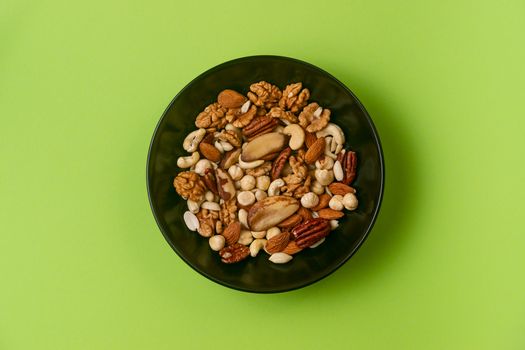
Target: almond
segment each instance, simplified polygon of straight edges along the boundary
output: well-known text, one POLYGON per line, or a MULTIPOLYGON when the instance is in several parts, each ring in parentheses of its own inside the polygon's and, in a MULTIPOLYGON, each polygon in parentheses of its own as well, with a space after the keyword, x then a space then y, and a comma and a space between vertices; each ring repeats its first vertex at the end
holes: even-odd
POLYGON ((219 162, 221 159, 221 154, 219 150, 215 147, 212 145, 208 143, 202 143, 202 141, 199 145, 199 149, 201 154, 207 159, 213 162, 219 162))
POLYGON ((290 234, 287 230, 275 236, 268 240, 266 244, 265 249, 269 254, 271 254, 282 251, 284 249, 285 249, 288 244, 290 238, 290 234))
POLYGON ((218 96, 217 99, 219 104, 224 107, 229 108, 240 108, 244 103, 247 99, 246 97, 234 90, 228 89, 224 89, 226 90, 221 91, 218 96))
POLYGON ((242 161, 247 162, 252 162, 258 160, 267 155, 273 153, 280 151, 287 146, 288 140, 287 136, 280 133, 275 132, 262 135, 258 137, 247 143, 242 151, 241 156, 242 161))
POLYGON ((310 209, 313 211, 318 211, 327 207, 328 207, 331 197, 331 196, 325 193, 324 193, 319 196, 319 201, 318 205, 310 209))
POLYGON ((305 221, 313 218, 312 213, 310 210, 305 208, 301 206, 297 212, 303 219, 303 221, 305 221))
POLYGON ((333 220, 342 218, 344 215, 345 214, 341 211, 334 210, 330 208, 326 208, 318 211, 318 213, 319 217, 328 220, 333 220))
POLYGON ((352 187, 340 182, 335 182, 331 184, 328 187, 330 191, 333 195, 341 195, 343 196, 348 193, 356 193, 356 189, 352 187))
POLYGON ((299 247, 298 247, 296 242, 294 241, 289 241, 288 245, 281 251, 284 253, 291 255, 295 254, 301 251, 303 249, 299 247))
POLYGON ((324 153, 325 145, 325 139, 324 137, 320 137, 309 147, 305 155, 305 162, 308 164, 314 164, 317 159, 324 153))
POLYGON ((225 238, 226 242, 227 245, 231 245, 236 244, 240 237, 241 227, 241 225, 239 221, 235 221, 231 223, 224 230, 222 234, 225 238))
POLYGON ((302 216, 298 214, 294 214, 288 218, 277 225, 278 227, 283 228, 292 228, 298 224, 302 222, 303 218, 302 216))
POLYGON ((317 138, 315 134, 307 131, 305 131, 305 143, 307 147, 308 148, 309 148, 316 142, 317 138))
POLYGON ((295 213, 300 207, 299 202, 294 198, 286 196, 271 196, 263 199, 255 203, 248 212, 248 225, 252 231, 263 231, 280 223, 295 213))

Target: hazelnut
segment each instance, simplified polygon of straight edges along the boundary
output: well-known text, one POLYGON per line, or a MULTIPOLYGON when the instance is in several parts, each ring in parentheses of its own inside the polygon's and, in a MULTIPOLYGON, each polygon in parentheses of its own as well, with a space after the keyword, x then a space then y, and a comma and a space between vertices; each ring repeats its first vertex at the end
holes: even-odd
POLYGON ((319 202, 319 198, 316 194, 312 192, 309 192, 302 196, 301 201, 301 205, 306 208, 311 208, 316 206, 319 202))
POLYGON ((267 191, 269 186, 270 186, 271 180, 269 176, 263 175, 265 176, 261 176, 257 177, 256 182, 256 187, 261 190, 263 191, 267 191))
POLYGON ((255 187, 256 181, 253 175, 245 175, 240 181, 240 186, 243 191, 249 191, 253 189, 255 187))
POLYGON ((343 198, 342 203, 346 209, 351 211, 356 209, 358 205, 358 200, 354 193, 347 193, 343 198))
POLYGON ((231 176, 232 180, 236 181, 241 179, 243 177, 244 173, 242 169, 237 165, 232 165, 228 170, 229 175, 231 176))
POLYGON ((343 204, 343 196, 339 195, 335 195, 330 199, 329 206, 330 208, 334 210, 340 211, 343 210, 344 205, 343 204))

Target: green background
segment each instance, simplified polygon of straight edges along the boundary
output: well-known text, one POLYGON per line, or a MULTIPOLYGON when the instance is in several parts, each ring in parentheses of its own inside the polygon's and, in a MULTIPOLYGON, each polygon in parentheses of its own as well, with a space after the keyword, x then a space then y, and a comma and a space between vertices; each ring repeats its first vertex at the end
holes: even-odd
POLYGON ((524 170, 525 3, 521 1, 228 1, 33 1, 5 0, 0 3, 0 277, 0 349, 278 349, 352 348, 357 349, 525 349, 525 232, 523 225, 524 170), (367 242, 347 264, 323 281, 297 291, 275 295, 257 295, 234 291, 211 282, 190 269, 169 247, 156 226, 148 204, 145 183, 145 163, 150 138, 157 121, 172 97, 197 74, 226 60, 253 54, 280 54, 306 60, 334 74, 357 94, 374 119, 383 143, 387 173, 386 191, 380 216, 367 242))

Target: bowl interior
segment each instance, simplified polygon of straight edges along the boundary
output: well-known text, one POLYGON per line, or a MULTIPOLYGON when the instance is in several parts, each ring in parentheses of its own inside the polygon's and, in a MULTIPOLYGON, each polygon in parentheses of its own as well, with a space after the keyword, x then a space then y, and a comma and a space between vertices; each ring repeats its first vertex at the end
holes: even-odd
POLYGON ((379 209, 383 187, 383 163, 380 143, 370 118, 355 96, 343 85, 329 74, 314 66, 294 59, 274 56, 253 56, 230 61, 213 68, 194 79, 177 95, 166 110, 155 131, 148 156, 147 183, 151 206, 157 222, 165 238, 182 259, 199 272, 214 281, 236 289, 255 292, 280 292, 305 286, 326 276, 343 264, 358 248, 366 237, 372 226, 379 209), (177 158, 186 153, 182 147, 184 137, 195 129, 194 122, 196 115, 216 99, 217 93, 226 88, 231 88, 246 94, 251 83, 265 80, 277 85, 282 89, 290 82, 302 82, 311 92, 311 100, 332 110, 331 119, 344 130, 349 148, 358 153, 358 175, 353 185, 358 191, 359 206, 357 210, 347 213, 340 221, 340 226, 328 236, 325 242, 316 249, 307 249, 299 254, 288 264, 278 265, 268 262, 268 255, 262 252, 255 258, 250 258, 238 264, 229 265, 221 263, 218 254, 209 248, 208 240, 187 229, 182 219, 183 214, 187 209, 185 201, 177 195, 172 185, 173 179, 180 170, 176 165, 177 158))

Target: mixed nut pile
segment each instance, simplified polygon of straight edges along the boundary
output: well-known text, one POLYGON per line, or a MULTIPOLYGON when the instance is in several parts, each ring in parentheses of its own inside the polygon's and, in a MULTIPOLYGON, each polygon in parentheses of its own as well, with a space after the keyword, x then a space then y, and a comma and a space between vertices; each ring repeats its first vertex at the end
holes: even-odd
POLYGON ((192 155, 177 159, 177 166, 185 169, 174 178, 174 186, 178 194, 187 200, 188 209, 183 217, 188 228, 208 238, 211 249, 218 252, 223 263, 236 263, 250 256, 255 257, 261 249, 269 253, 272 263, 285 263, 291 260, 293 255, 308 247, 313 248, 321 244, 327 235, 338 226, 338 220, 344 216, 343 209, 356 210, 358 203, 355 189, 350 186, 356 176, 357 154, 345 149, 345 136, 340 127, 330 121, 331 111, 313 102, 308 102, 311 93, 299 83, 290 84, 282 91, 276 86, 262 80, 250 86, 247 97, 236 91, 228 89, 219 93, 217 101, 209 105, 197 116, 195 124, 198 129, 188 134, 183 143, 184 149, 192 155))

